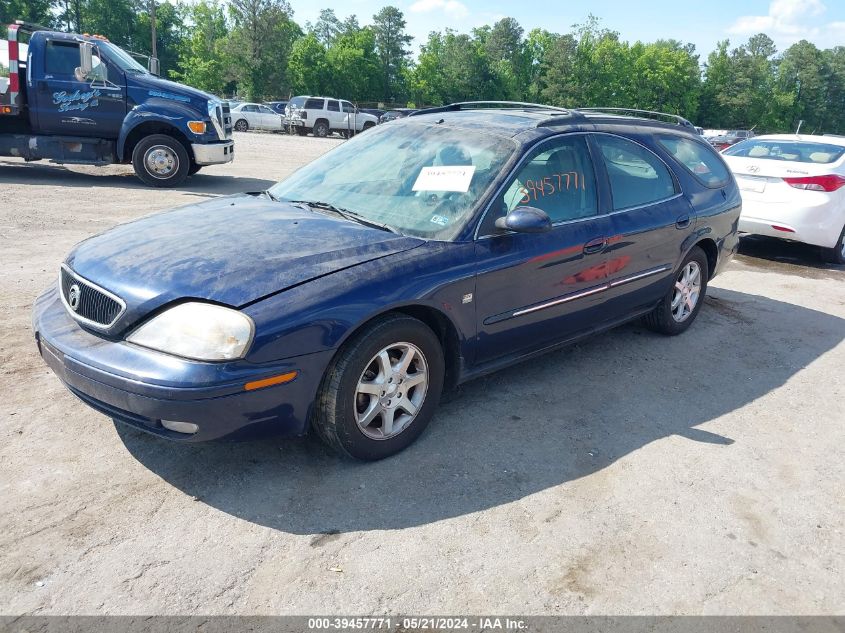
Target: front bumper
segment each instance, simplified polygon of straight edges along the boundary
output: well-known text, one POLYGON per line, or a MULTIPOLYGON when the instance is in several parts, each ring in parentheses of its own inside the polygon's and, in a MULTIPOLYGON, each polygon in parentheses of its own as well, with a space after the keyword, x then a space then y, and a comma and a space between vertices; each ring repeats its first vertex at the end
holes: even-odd
POLYGON ((198 165, 224 164, 232 161, 234 156, 234 142, 231 140, 221 142, 205 144, 193 144, 191 145, 194 156, 194 162, 198 165))
POLYGON ((48 365, 71 391, 91 407, 115 419, 147 432, 177 440, 193 442, 220 439, 241 439, 270 433, 296 435, 306 432, 311 408, 325 368, 331 358, 331 351, 305 355, 268 364, 254 364, 243 360, 229 363, 211 363, 187 360, 118 341, 111 341, 85 330, 69 316, 54 287, 47 290, 36 300, 33 311, 33 329, 40 354, 48 365), (244 390, 245 383, 292 371, 299 371, 297 378, 290 383, 249 391, 244 390), (171 431, 163 427, 161 420, 188 422, 198 425, 199 431, 190 435, 171 431))

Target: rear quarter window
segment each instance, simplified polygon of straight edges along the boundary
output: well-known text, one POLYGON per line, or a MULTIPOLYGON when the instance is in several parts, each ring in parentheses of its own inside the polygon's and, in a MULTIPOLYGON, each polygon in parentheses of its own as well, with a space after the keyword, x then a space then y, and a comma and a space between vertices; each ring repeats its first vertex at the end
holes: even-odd
POLYGON ((305 102, 304 109, 311 109, 322 110, 324 107, 324 99, 309 99, 305 102))
POLYGON ((700 182, 710 188, 718 188, 727 185, 730 180, 730 176, 727 168, 711 147, 695 140, 683 137, 666 136, 657 138, 660 145, 672 155, 680 164, 700 182))

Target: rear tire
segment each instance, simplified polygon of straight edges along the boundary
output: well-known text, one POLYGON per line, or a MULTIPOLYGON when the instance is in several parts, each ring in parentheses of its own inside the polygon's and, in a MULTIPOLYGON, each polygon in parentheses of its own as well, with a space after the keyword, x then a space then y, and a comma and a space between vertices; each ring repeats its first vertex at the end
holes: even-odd
POLYGON ((234 128, 237 131, 241 132, 245 132, 249 130, 249 126, 248 122, 244 119, 240 119, 236 121, 234 128))
POLYGON ((430 422, 442 393, 445 365, 440 341, 431 329, 419 320, 400 314, 391 314, 380 318, 346 343, 327 369, 317 396, 313 426, 323 441, 341 455, 363 460, 377 460, 396 454, 414 442, 430 422))
POLYGON ((836 245, 831 248, 822 248, 821 255, 824 262, 839 265, 845 265, 845 228, 844 226, 836 245))
POLYGON ((313 130, 313 134, 317 137, 324 138, 328 136, 331 132, 329 126, 327 122, 323 120, 320 120, 315 123, 313 130))
POLYGON ((705 297, 709 275, 708 257, 700 247, 695 246, 688 254, 674 276, 673 286, 655 309, 644 318, 646 326, 653 331, 670 336, 678 335, 688 329, 697 316, 705 297))
POLYGON ((178 186, 187 178, 192 162, 186 149, 181 142, 174 137, 162 134, 156 134, 142 138, 133 149, 132 162, 136 175, 147 185, 163 188, 178 186))

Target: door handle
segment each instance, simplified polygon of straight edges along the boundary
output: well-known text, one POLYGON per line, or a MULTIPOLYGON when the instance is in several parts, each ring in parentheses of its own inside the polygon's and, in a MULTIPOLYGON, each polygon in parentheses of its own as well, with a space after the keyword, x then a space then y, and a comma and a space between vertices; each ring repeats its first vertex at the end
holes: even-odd
POLYGON ((691 224, 691 219, 689 215, 679 217, 676 221, 676 227, 679 229, 687 228, 691 224))
POLYGON ((599 252, 603 250, 607 243, 607 237, 600 237, 587 242, 584 246, 583 250, 585 254, 595 253, 599 252))

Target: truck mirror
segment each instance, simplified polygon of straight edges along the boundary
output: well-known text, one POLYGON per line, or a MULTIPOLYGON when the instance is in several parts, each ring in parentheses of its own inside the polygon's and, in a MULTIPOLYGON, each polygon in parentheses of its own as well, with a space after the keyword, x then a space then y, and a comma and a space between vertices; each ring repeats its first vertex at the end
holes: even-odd
POLYGON ((86 81, 93 69, 93 45, 88 42, 81 42, 79 46, 79 51, 80 63, 79 67, 75 69, 75 74, 78 81, 86 81))
POLYGON ((160 62, 158 58, 154 57, 150 57, 148 64, 148 69, 151 74, 158 76, 160 75, 160 62))

